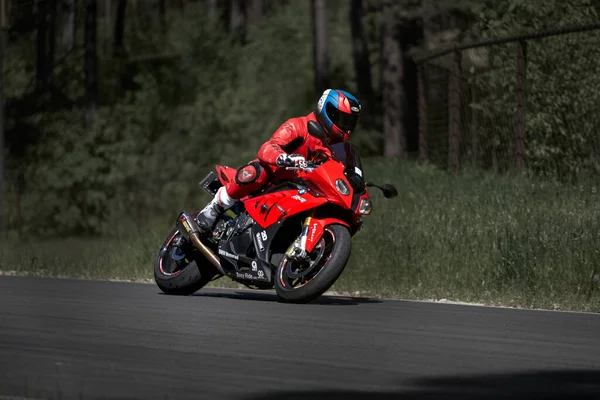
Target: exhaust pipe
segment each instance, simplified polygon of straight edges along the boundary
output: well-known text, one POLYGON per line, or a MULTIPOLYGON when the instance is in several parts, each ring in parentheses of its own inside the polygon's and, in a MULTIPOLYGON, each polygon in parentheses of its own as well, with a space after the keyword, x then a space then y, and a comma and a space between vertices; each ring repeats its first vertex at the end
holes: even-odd
POLYGON ((187 239, 191 241, 196 248, 214 265, 221 274, 225 276, 227 275, 224 271, 220 263, 219 259, 210 248, 207 247, 200 239, 199 234, 200 230, 194 218, 189 215, 186 211, 182 211, 178 217, 177 224, 177 229, 185 235, 187 239))

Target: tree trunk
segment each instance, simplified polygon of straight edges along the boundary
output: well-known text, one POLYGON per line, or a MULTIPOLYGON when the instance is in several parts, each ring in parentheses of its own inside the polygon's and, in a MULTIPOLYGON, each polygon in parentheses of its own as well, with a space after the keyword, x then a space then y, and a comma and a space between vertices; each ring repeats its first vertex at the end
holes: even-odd
POLYGON ((249 23, 251 24, 255 24, 259 23, 264 13, 264 4, 263 0, 249 0, 250 2, 250 8, 248 13, 249 15, 249 23))
POLYGON ((219 11, 218 4, 218 0, 208 0, 208 14, 211 21, 215 21, 218 20, 219 11))
POLYGON ((40 92, 44 90, 46 85, 47 63, 47 51, 46 47, 47 41, 47 16, 48 4, 45 0, 39 3, 36 3, 37 7, 37 22, 36 45, 36 91, 40 92))
POLYGON ((122 56, 124 53, 124 36, 125 18, 125 14, 126 10, 127 0, 118 0, 117 8, 117 12, 115 21, 114 38, 114 43, 113 56, 116 57, 122 56))
MULTIPOLYGON (((405 101, 403 123, 406 143, 405 150, 408 152, 414 152, 418 151, 419 145, 419 116, 418 103, 419 99, 418 90, 418 68, 412 57, 403 57, 403 79, 402 83, 403 97, 405 101)), ((401 49, 404 54, 409 51, 412 47, 420 45, 424 38, 423 24, 421 20, 414 16, 419 8, 421 3, 417 0, 413 0, 405 2, 405 10, 414 11, 413 16, 400 20, 399 33, 397 39, 400 43, 401 49)))
POLYGON ((325 0, 311 0, 312 23, 313 43, 314 70, 315 82, 315 89, 318 96, 330 86, 329 77, 329 59, 327 33, 327 16, 325 0))
POLYGON ((371 67, 369 57, 368 46, 363 27, 363 0, 352 0, 350 11, 350 22, 352 38, 352 50, 354 62, 355 77, 357 86, 357 93, 362 105, 363 122, 367 127, 371 126, 374 114, 374 95, 372 81, 371 67))
POLYGON ((107 33, 111 31, 112 23, 112 0, 104 0, 104 14, 105 30, 106 34, 104 35, 104 39, 102 44, 103 46, 103 54, 111 54, 111 44, 113 44, 109 34, 107 33))
POLYGON ((402 84, 404 73, 403 57, 401 45, 397 39, 398 25, 396 17, 391 9, 384 7, 383 13, 381 58, 382 66, 382 93, 384 113, 383 133, 385 142, 384 151, 384 156, 388 157, 395 156, 403 156, 406 152, 406 141, 404 131, 403 122, 405 114, 406 100, 402 84))
POLYGON ((244 42, 245 38, 246 10, 245 9, 244 0, 229 0, 229 31, 237 41, 244 42))
MULTIPOLYGON (((129 4, 130 4, 129 10, 129 14, 130 28, 129 26, 130 32, 137 32, 138 26, 138 16, 139 18, 138 9, 138 0, 131 0, 129 4)), ((135 33, 131 36, 135 37, 135 33)))
POLYGON ((159 0, 159 15, 161 27, 163 34, 166 33, 167 29, 166 14, 166 0, 159 0))
POLYGON ((42 92, 47 89, 49 83, 51 83, 54 65, 55 47, 56 18, 57 4, 57 0, 47 0, 40 2, 37 6, 36 64, 36 92, 42 92))
POLYGON ((91 126, 95 118, 98 95, 97 64, 97 5, 96 0, 86 0, 85 7, 85 13, 84 26, 85 40, 84 63, 85 79, 86 107, 87 107, 85 120, 87 129, 91 126))
POLYGON ((3 72, 4 68, 5 34, 7 28, 6 19, 6 0, 0 0, 0 238, 4 239, 6 230, 5 209, 6 200, 5 199, 5 165, 4 124, 4 76, 3 72))
POLYGON ((62 41, 64 52, 65 54, 69 54, 73 51, 75 42, 75 0, 62 0, 62 12, 64 20, 62 36, 62 41))
POLYGON ((48 5, 50 9, 49 12, 49 19, 48 44, 47 67, 46 76, 47 74, 47 83, 52 84, 53 80, 56 43, 57 0, 49 0, 48 5))

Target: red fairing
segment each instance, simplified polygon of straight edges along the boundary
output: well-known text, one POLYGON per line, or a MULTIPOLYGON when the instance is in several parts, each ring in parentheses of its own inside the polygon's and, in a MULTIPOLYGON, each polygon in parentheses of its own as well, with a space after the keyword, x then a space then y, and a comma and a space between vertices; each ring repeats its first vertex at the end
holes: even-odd
POLYGON ((226 166, 216 165, 215 167, 217 174, 218 177, 221 183, 226 186, 229 183, 234 183, 235 181, 235 177, 237 170, 233 168, 226 166))
POLYGON ((316 197, 307 194, 303 195, 299 195, 297 190, 290 190, 288 191, 276 192, 254 198, 244 199, 244 204, 248 213, 263 229, 281 220, 285 217, 300 213, 307 210, 315 208, 327 202, 326 197, 316 197))
POLYGON ((322 144, 321 140, 314 137, 308 133, 307 125, 308 121, 317 121, 315 113, 311 113, 306 116, 289 119, 281 125, 268 141, 262 145, 258 152, 258 159, 263 163, 272 165, 276 165, 276 160, 279 155, 284 154, 299 154, 308 159, 310 157, 309 150, 316 151, 321 151, 330 156, 331 152, 322 144))
POLYGON ((306 251, 309 253, 313 250, 318 243, 322 236, 324 232, 325 227, 329 225, 336 224, 340 224, 352 229, 346 222, 335 218, 330 218, 316 219, 312 218, 310 221, 309 229, 305 247, 306 251))
POLYGON ((313 182, 322 194, 317 196, 311 190, 299 195, 298 189, 293 189, 242 199, 246 209, 252 218, 263 228, 267 227, 283 219, 308 210, 316 208, 326 203, 336 204, 345 209, 351 209, 352 195, 342 196, 335 188, 335 179, 345 179, 343 173, 343 167, 339 162, 331 161, 323 164, 313 172, 293 172, 294 175, 313 182))

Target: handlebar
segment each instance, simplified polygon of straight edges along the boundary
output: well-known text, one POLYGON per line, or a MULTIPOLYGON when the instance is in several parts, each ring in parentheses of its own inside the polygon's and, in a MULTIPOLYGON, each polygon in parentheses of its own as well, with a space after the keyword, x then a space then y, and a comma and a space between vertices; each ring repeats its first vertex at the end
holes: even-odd
POLYGON ((293 166, 290 166, 284 168, 287 170, 294 170, 307 171, 312 172, 320 165, 310 161, 306 161, 308 162, 301 163, 301 165, 297 167, 293 166))
POLYGON ((312 155, 311 160, 305 160, 298 163, 298 166, 296 166, 296 162, 298 162, 298 158, 294 159, 294 156, 303 157, 299 154, 293 154, 285 160, 285 164, 280 167, 284 167, 287 170, 305 170, 312 171, 319 167, 323 163, 330 160, 333 156, 324 152, 320 150, 316 150, 316 154, 312 155))

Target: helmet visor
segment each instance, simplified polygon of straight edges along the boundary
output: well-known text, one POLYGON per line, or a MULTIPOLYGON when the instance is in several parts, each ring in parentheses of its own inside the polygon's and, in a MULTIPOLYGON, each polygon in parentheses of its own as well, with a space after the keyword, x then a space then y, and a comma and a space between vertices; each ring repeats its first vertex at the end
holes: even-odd
POLYGON ((359 119, 358 115, 349 114, 336 109, 331 103, 327 103, 326 110, 327 114, 333 123, 335 125, 347 133, 353 132, 357 125, 359 119))

